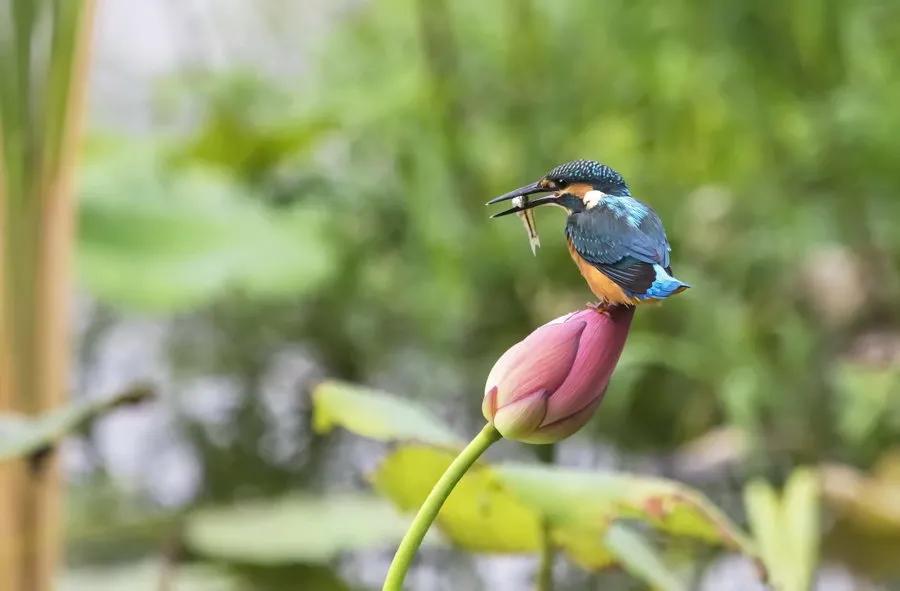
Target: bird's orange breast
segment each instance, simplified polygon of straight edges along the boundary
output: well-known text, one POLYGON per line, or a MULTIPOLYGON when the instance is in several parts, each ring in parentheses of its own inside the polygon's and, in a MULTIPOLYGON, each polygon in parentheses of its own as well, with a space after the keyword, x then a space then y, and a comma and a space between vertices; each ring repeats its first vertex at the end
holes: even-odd
POLYGON ((567 241, 570 254, 572 258, 575 262, 580 272, 587 282, 589 287, 594 295, 604 303, 615 304, 624 304, 635 305, 640 301, 635 298, 629 297, 622 288, 590 263, 581 257, 572 245, 571 241, 567 241))

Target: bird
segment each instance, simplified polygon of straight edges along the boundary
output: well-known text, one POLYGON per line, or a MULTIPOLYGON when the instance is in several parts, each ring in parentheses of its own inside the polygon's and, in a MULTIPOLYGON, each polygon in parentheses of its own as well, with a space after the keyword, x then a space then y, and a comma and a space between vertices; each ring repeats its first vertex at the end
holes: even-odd
POLYGON ((536 181, 488 201, 488 206, 512 199, 514 207, 490 216, 496 218, 525 211, 542 205, 553 205, 567 210, 565 233, 570 255, 598 301, 594 306, 599 310, 618 305, 634 306, 648 302, 664 300, 691 287, 674 276, 670 262, 671 249, 661 219, 650 206, 633 197, 622 175, 608 166, 595 160, 579 159, 556 166, 536 181), (529 197, 539 193, 551 193, 537 198, 529 197))

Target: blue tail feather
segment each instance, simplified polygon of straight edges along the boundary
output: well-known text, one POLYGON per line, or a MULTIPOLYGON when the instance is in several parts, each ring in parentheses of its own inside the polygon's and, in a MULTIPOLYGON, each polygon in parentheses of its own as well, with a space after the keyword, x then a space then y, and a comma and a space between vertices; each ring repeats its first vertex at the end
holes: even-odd
POLYGON ((648 289, 644 294, 638 295, 639 299, 664 299, 691 286, 673 277, 660 265, 654 264, 653 268, 655 272, 655 279, 648 289))

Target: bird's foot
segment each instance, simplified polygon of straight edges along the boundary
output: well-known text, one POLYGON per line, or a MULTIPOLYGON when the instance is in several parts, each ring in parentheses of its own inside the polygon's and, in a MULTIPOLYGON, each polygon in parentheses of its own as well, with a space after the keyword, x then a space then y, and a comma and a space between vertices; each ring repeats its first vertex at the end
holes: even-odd
POLYGON ((587 302, 586 307, 594 310, 599 313, 609 313, 611 306, 609 302, 600 301, 596 302, 587 302))

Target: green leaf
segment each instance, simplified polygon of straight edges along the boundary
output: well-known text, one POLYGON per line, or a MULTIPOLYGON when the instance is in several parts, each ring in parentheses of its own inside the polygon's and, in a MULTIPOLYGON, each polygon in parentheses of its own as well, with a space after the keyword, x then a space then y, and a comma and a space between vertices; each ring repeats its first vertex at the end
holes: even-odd
MULTIPOLYGON (((162 567, 157 560, 132 563, 73 568, 63 573, 58 585, 59 591, 120 591, 124 589, 131 591, 155 591, 161 588, 162 567)), ((169 582, 173 591, 238 591, 245 588, 237 577, 219 567, 203 565, 177 566, 169 582)))
POLYGON ((461 448, 464 443, 448 426, 418 404, 389 394, 342 382, 328 381, 319 385, 313 393, 314 407, 314 428, 319 433, 327 433, 338 425, 356 434, 381 441, 415 441, 437 445, 461 448))
POLYGON ((410 521, 399 514, 386 501, 367 495, 329 494, 324 496, 291 496, 274 500, 270 499, 202 509, 188 516, 185 529, 186 544, 197 554, 213 559, 262 565, 279 565, 295 563, 319 564, 329 561, 343 551, 389 547, 400 541, 410 521))
POLYGON ((76 402, 60 409, 34 418, 21 415, 0 415, 0 462, 37 453, 54 444, 67 435, 79 429, 92 420, 122 405, 134 403, 148 398, 153 392, 143 387, 138 387, 104 400, 91 400, 76 402))
POLYGON ((745 490, 745 503, 752 530, 758 542, 762 560, 774 585, 781 591, 807 591, 810 587, 818 556, 818 545, 819 479, 815 473, 807 469, 797 469, 791 475, 780 498, 770 485, 760 480, 749 483, 745 490))
POLYGON ((523 464, 503 464, 496 467, 504 482, 523 500, 543 513, 553 523, 561 527, 594 523, 603 525, 616 519, 625 518, 639 519, 660 530, 672 535, 692 538, 751 554, 755 551, 752 542, 729 518, 701 493, 675 481, 623 473, 586 471, 568 468, 523 464))
POLYGON ((572 562, 589 571, 599 571, 617 565, 617 559, 612 549, 606 545, 603 535, 603 528, 592 523, 580 524, 573 523, 562 527, 555 527, 551 529, 552 539, 555 546, 563 550, 572 562))
MULTIPOLYGON (((615 473, 600 473, 536 465, 510 463, 494 465, 481 461, 471 468, 450 495, 437 518, 438 527, 451 541, 468 550, 490 552, 536 552, 540 549, 541 522, 549 522, 554 543, 580 566, 594 571, 617 563, 604 540, 610 524, 622 518, 638 519, 670 535, 697 539, 751 554, 755 551, 749 538, 701 493, 670 480, 615 473)), ((421 408, 397 397, 342 383, 326 382, 314 391, 314 422, 318 432, 326 432, 338 425, 360 435, 383 441, 401 441, 401 445, 387 456, 371 476, 374 487, 404 511, 415 512, 463 445, 449 429, 421 408)))
POLYGON ((773 582, 777 583, 782 579, 785 568, 790 569, 790 559, 783 534, 782 528, 780 503, 776 493, 771 486, 763 481, 754 481, 745 486, 744 501, 750 526, 758 545, 761 559, 767 570, 773 582))
POLYGON ((667 566, 664 560, 653 546, 636 531, 620 523, 615 523, 610 526, 604 538, 605 544, 623 566, 635 577, 649 583, 655 588, 664 591, 685 591, 687 587, 667 566))
MULTIPOLYGON (((483 463, 477 463, 465 475, 450 495, 438 515, 437 522, 441 530, 450 540, 468 550, 492 552, 536 552, 540 547, 540 523, 538 513, 522 502, 508 490, 493 468, 483 463)), ((456 456, 456 452, 439 449, 430 446, 410 444, 400 447, 384 459, 372 476, 372 482, 377 491, 391 499, 402 510, 411 512, 417 510, 441 475, 456 456)))
POLYGON ((797 578, 797 589, 810 589, 817 562, 819 547, 819 509, 820 487, 819 476, 810 469, 798 469, 793 472, 786 485, 783 496, 784 535, 790 544, 793 561, 793 568, 797 578))
POLYGON ((307 294, 328 279, 333 271, 333 252, 326 239, 326 216, 321 206, 297 204, 280 208, 268 207, 225 176, 197 168, 162 171, 165 167, 157 150, 131 148, 116 156, 107 156, 87 169, 80 207, 80 229, 78 259, 80 276, 98 297, 123 306, 155 311, 174 311, 198 306, 232 288, 258 297, 279 298, 307 294))
MULTIPOLYGON (((660 530, 675 536, 694 538, 753 554, 752 543, 731 521, 699 493, 675 482, 622 474, 606 474, 535 465, 513 464, 492 465, 480 462, 466 474, 446 502, 437 519, 440 529, 455 543, 468 550, 490 552, 536 552, 539 548, 541 520, 546 519, 550 524, 554 542, 576 563, 589 570, 601 569, 616 563, 615 558, 603 540, 611 523, 622 518, 639 519, 660 530)), ((407 444, 388 455, 372 476, 374 487, 406 511, 415 511, 453 458, 455 453, 424 445, 407 444)))

